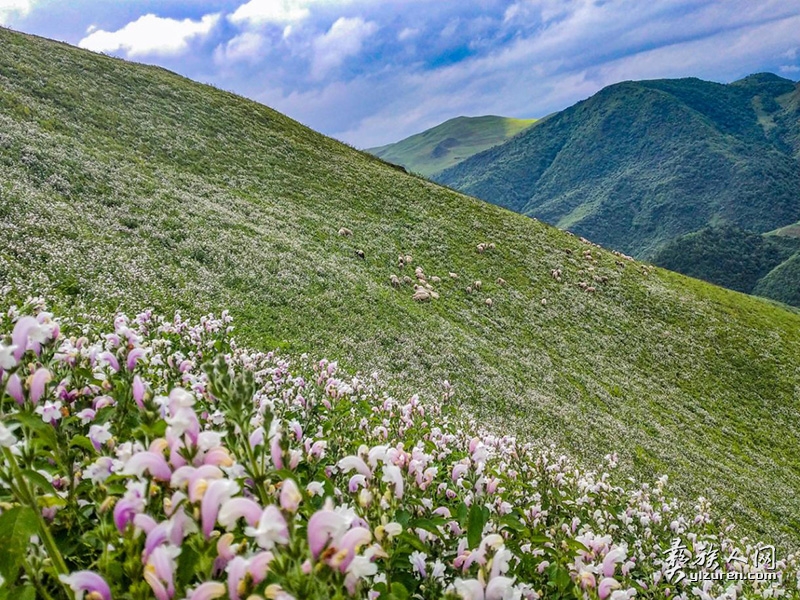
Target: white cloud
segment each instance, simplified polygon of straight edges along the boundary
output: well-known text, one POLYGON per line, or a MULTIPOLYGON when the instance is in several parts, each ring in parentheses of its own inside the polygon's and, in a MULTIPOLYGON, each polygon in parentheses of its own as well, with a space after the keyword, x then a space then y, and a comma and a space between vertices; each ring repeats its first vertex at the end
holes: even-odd
POLYGON ((259 26, 267 24, 276 24, 283 25, 302 21, 310 16, 312 5, 331 4, 344 4, 348 0, 308 0, 251 0, 241 5, 228 17, 231 22, 239 26, 259 26))
POLYGON ((331 27, 328 32, 316 38, 313 43, 314 55, 311 68, 312 78, 319 79, 332 69, 341 65, 346 58, 360 54, 365 39, 372 35, 379 28, 374 22, 364 21, 361 17, 351 18, 340 17, 331 27))
POLYGON ((397 40, 402 42, 419 34, 419 29, 406 27, 399 32, 397 36, 397 40))
POLYGON ((188 49, 190 40, 207 36, 219 20, 220 14, 211 14, 203 16, 199 21, 188 19, 180 20, 159 17, 153 14, 147 14, 117 30, 112 32, 90 28, 87 35, 79 42, 79 46, 96 52, 123 52, 129 57, 152 55, 180 55, 188 49))
POLYGON ((25 17, 31 10, 34 3, 32 0, 0 0, 0 25, 6 25, 10 23, 13 17, 25 17))
POLYGON ((245 32, 236 36, 224 44, 219 45, 214 52, 214 61, 218 64, 234 62, 256 62, 262 56, 266 41, 262 35, 254 32, 245 32))

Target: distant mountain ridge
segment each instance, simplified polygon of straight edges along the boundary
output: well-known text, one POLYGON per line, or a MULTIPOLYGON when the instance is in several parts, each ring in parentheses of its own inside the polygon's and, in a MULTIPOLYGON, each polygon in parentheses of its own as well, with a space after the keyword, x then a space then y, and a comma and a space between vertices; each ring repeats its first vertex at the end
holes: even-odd
POLYGON ((375 148, 366 151, 394 164, 402 166, 408 170, 429 177, 457 164, 475 154, 502 143, 536 123, 535 119, 517 119, 491 115, 475 117, 456 117, 432 128, 404 139, 398 142, 375 148))
MULTIPOLYGON (((800 89, 793 81, 763 72, 726 85, 692 78, 686 79, 623 82, 607 87, 591 97, 552 116, 505 143, 475 155, 433 177, 437 181, 480 198, 537 218, 640 258, 654 259, 669 243, 710 226, 734 226, 760 235, 800 221, 800 89)), ((670 262, 671 268, 690 273, 681 264, 670 262)))

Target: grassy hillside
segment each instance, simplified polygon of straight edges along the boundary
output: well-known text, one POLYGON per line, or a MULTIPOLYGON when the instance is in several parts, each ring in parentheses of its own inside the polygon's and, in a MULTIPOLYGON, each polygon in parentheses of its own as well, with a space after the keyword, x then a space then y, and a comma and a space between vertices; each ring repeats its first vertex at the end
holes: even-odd
POLYGON ((444 379, 453 384, 457 399, 485 425, 540 443, 551 443, 591 466, 618 450, 623 473, 651 481, 656 474, 667 473, 685 497, 708 496, 748 531, 796 544, 800 527, 800 315, 749 297, 621 258, 537 221, 401 173, 373 157, 326 138, 263 106, 154 68, 135 65, 0 29, 0 280, 24 291, 53 295, 57 311, 72 313, 153 308, 193 315, 229 308, 239 324, 238 335, 250 347, 326 356, 365 374, 378 371, 400 398, 412 390, 439 397, 444 379), (410 285, 393 288, 390 275, 411 276, 419 265, 441 296, 431 302, 414 302, 410 285), (398 255, 413 255, 412 266, 398 267, 398 255), (475 245, 487 242, 497 246, 479 254, 475 245), (480 291, 465 292, 474 280, 482 280, 480 291), (341 226, 351 229, 352 237, 337 234, 341 226))
POLYGON ((691 79, 626 82, 611 86, 554 116, 506 143, 481 153, 438 175, 435 179, 455 188, 568 229, 597 242, 648 259, 671 240, 709 225, 731 224, 760 234, 800 220, 800 130, 798 90, 793 82, 770 74, 760 74, 726 85, 691 79))
MULTIPOLYGON (((760 282, 784 262, 796 254, 800 248, 800 239, 788 236, 754 234, 733 226, 706 227, 701 231, 683 236, 668 244, 655 255, 653 262, 659 266, 745 293, 755 293, 756 288, 762 290, 760 282)), ((783 292, 779 297, 770 293, 764 295, 786 302, 787 295, 783 292)), ((795 287, 800 278, 785 282, 790 287, 795 287)), ((773 287, 778 283, 774 279, 781 271, 772 274, 773 287)))
POLYGON ((432 176, 445 169, 453 166, 473 155, 504 142, 536 123, 535 119, 526 120, 495 116, 482 116, 480 117, 457 117, 425 131, 389 145, 368 149, 367 151, 391 163, 403 166, 409 171, 427 176, 432 176))

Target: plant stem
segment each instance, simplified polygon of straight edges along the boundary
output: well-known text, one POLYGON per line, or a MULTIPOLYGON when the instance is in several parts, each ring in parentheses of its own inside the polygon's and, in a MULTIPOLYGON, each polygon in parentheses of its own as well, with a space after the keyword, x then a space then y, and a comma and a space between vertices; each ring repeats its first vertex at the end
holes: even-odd
POLYGON ((12 471, 13 476, 17 481, 17 485, 20 491, 20 500, 23 504, 27 504, 33 511, 37 519, 40 537, 51 560, 60 584, 64 589, 68 597, 73 597, 70 588, 61 582, 58 576, 70 574, 66 564, 53 538, 36 501, 36 497, 20 469, 14 456, 10 449, 3 447, 3 453, 12 471))

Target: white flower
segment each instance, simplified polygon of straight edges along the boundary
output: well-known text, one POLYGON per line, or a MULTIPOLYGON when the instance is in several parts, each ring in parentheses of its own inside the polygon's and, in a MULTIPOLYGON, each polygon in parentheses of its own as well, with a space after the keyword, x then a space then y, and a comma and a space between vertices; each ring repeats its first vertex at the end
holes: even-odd
POLYGON ((434 563, 431 573, 431 577, 435 579, 443 579, 446 569, 446 565, 438 558, 434 563))
POLYGON ((60 420, 62 416, 61 411, 62 404, 61 401, 57 401, 53 402, 49 400, 45 402, 44 406, 38 406, 34 411, 41 416, 43 421, 49 423, 60 420))
POLYGON ((390 539, 402 533, 403 529, 402 525, 396 522, 390 522, 384 526, 384 532, 388 535, 390 539))
POLYGON ((108 422, 102 425, 91 425, 89 432, 89 438, 95 446, 102 446, 112 438, 110 431, 111 422, 108 422))
POLYGON ((322 483, 314 481, 308 484, 306 487, 307 492, 312 496, 320 496, 324 494, 324 487, 322 483))
POLYGON ((14 445, 17 441, 17 439, 14 435, 11 430, 6 427, 1 421, 0 423, 0 447, 10 447, 14 445))
POLYGON ((14 344, 7 346, 1 343, 0 344, 0 369, 9 370, 15 367, 17 363, 13 353, 17 348, 14 344))
POLYGON ((427 554, 417 551, 415 551, 410 554, 409 560, 413 567, 416 573, 417 573, 423 578, 427 577, 426 568, 426 564, 427 554))

